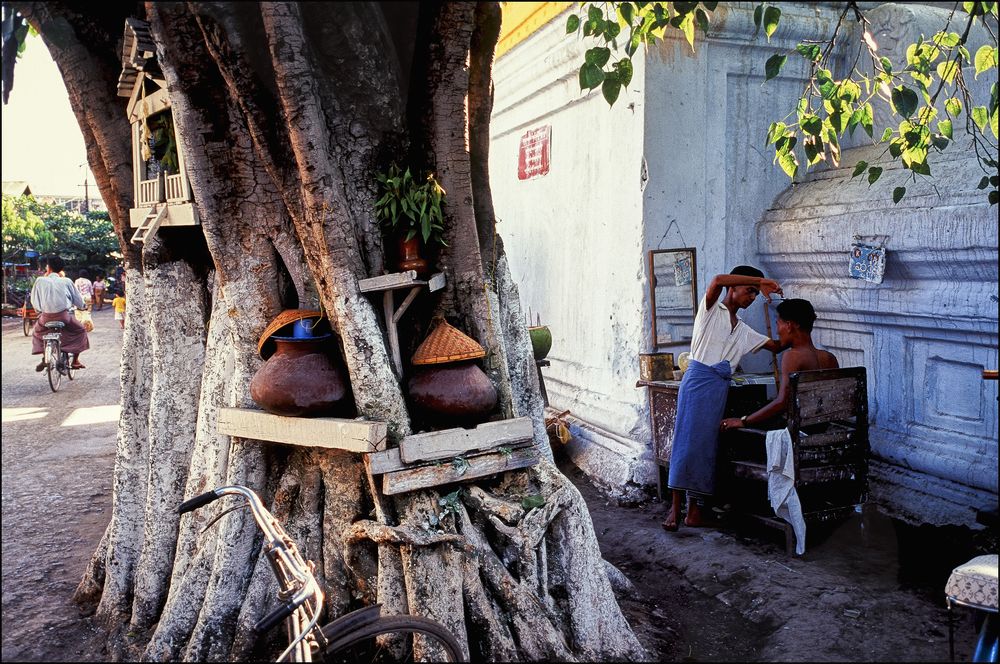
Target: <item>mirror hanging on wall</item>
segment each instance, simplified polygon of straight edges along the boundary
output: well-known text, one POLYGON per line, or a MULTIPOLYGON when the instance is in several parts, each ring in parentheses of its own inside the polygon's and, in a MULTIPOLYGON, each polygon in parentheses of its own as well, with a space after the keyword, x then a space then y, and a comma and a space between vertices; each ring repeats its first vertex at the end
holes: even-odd
POLYGON ((650 308, 653 350, 665 347, 690 344, 697 307, 697 288, 695 248, 679 248, 675 249, 652 250, 648 252, 650 293, 650 308))

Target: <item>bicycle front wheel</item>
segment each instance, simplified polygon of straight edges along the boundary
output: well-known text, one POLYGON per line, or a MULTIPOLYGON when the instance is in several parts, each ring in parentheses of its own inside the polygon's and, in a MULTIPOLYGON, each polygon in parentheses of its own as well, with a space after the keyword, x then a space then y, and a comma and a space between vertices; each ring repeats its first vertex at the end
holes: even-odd
POLYGON ((29 317, 25 316, 24 315, 22 324, 24 336, 30 336, 33 326, 32 322, 29 317))
POLYGON ((60 352, 58 346, 52 344, 49 348, 46 354, 48 360, 47 367, 47 374, 50 387, 53 392, 57 391, 61 383, 62 374, 59 367, 60 357, 60 352))
POLYGON ((65 373, 71 382, 74 378, 72 366, 72 362, 68 353, 62 351, 61 355, 61 359, 62 365, 65 369, 65 373))
POLYGON ((345 634, 336 636, 329 644, 324 654, 324 662, 365 663, 431 661, 464 662, 461 645, 452 633, 440 623, 418 616, 394 615, 381 617, 377 620, 345 634))

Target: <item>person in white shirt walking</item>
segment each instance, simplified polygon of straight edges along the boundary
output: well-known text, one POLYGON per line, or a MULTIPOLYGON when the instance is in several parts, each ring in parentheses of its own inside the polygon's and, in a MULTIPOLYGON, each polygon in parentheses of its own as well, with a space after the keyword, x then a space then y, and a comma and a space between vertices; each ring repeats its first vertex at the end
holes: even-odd
MULTIPOLYGON (((45 323, 59 321, 65 324, 62 333, 62 349, 72 356, 72 366, 73 370, 86 368, 80 362, 79 355, 89 348, 89 338, 84 327, 70 312, 70 307, 74 306, 81 309, 86 306, 82 295, 71 280, 60 275, 65 263, 58 255, 47 256, 45 275, 36 279, 31 291, 30 300, 33 307, 39 314, 33 330, 32 347, 32 355, 39 355, 44 353, 44 341, 42 337, 46 331, 45 323)), ((36 365, 36 371, 43 372, 46 366, 44 361, 36 365)))
POLYGON ((88 270, 80 270, 74 284, 81 295, 85 304, 85 308, 89 309, 91 307, 93 300, 93 284, 90 280, 88 270))

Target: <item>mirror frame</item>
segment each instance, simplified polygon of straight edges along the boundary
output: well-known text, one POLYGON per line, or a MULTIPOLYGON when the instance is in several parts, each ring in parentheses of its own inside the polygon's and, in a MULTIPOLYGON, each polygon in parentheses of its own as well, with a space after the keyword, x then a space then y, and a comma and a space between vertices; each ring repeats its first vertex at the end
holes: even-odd
POLYGON ((658 348, 690 344, 691 338, 676 340, 664 343, 658 343, 655 288, 656 290, 656 274, 654 270, 654 256, 658 254, 680 252, 690 252, 692 263, 692 282, 691 286, 692 308, 692 324, 698 311, 696 247, 681 247, 679 248, 648 250, 650 312, 652 327, 652 348, 655 352, 658 348))

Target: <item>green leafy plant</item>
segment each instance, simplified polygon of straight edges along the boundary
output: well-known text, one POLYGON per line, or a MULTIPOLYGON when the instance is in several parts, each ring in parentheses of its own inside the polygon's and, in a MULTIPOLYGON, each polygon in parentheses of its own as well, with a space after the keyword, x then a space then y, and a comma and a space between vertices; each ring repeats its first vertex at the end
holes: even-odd
POLYGON ((543 506, 546 502, 545 497, 537 493, 523 497, 521 503, 523 508, 530 511, 531 509, 543 506))
POLYGON ((438 499, 438 502, 442 509, 440 516, 441 519, 450 514, 458 515, 461 507, 460 496, 461 489, 456 489, 456 490, 438 499))
POLYGON ((421 182, 415 178, 408 167, 402 171, 393 163, 386 172, 376 174, 378 185, 378 198, 375 204, 376 217, 385 229, 408 241, 419 234, 425 244, 432 242, 447 246, 443 236, 443 206, 446 193, 431 173, 421 182))
POLYGON ((465 474, 470 466, 469 460, 462 456, 458 456, 453 459, 452 463, 458 475, 460 476, 465 474))

